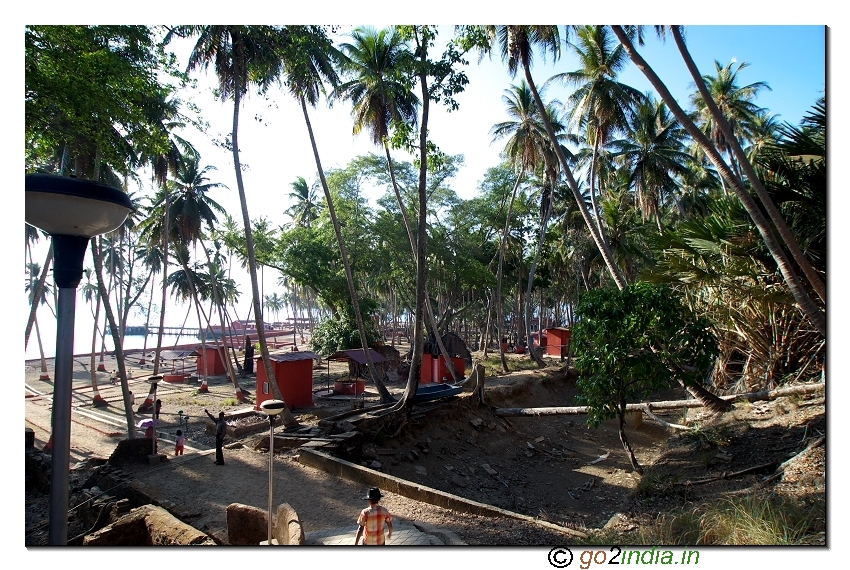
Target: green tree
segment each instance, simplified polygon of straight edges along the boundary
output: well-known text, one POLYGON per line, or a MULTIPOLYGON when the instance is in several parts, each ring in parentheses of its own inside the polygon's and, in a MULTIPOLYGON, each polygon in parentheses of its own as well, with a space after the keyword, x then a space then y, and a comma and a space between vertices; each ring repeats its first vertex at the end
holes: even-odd
POLYGON ((286 85, 290 93, 300 104, 310 140, 321 184, 325 194, 326 204, 333 226, 345 271, 353 313, 357 321, 361 339, 361 345, 365 354, 371 378, 379 393, 382 402, 389 403, 395 400, 375 372, 376 368, 372 361, 364 322, 351 265, 332 198, 321 162, 307 107, 315 107, 324 91, 326 82, 335 87, 338 83, 338 76, 333 64, 335 59, 339 59, 339 53, 333 46, 322 27, 318 26, 293 26, 286 30, 278 50, 280 61, 279 77, 286 85))
MULTIPOLYGON (((636 35, 633 30, 627 30, 621 26, 611 27, 635 64, 644 74, 667 105, 689 134, 703 150, 725 180, 732 185, 736 195, 742 202, 774 259, 785 282, 803 312, 824 338, 826 334, 825 311, 814 303, 794 269, 791 260, 782 247, 765 215, 740 178, 736 176, 712 142, 697 126, 683 110, 662 81, 634 47, 631 37, 636 35)), ((711 97, 685 45, 681 27, 673 26, 671 30, 680 52, 714 119, 723 131, 726 142, 730 144, 749 181, 766 210, 779 235, 791 251, 794 259, 803 270, 812 287, 824 302, 826 297, 823 282, 803 253, 790 229, 763 186, 726 120, 711 97)))
POLYGON ((498 44, 502 59, 507 65, 510 75, 514 76, 519 68, 523 69, 526 80, 531 90, 550 139, 579 210, 612 278, 621 290, 627 283, 622 273, 613 260, 608 243, 591 216, 562 148, 558 143, 557 136, 547 114, 543 111, 545 107, 531 74, 534 49, 539 49, 544 57, 549 54, 556 60, 560 55, 560 36, 557 26, 498 26, 471 26, 472 36, 483 34, 486 40, 478 45, 482 46, 482 53, 489 53, 493 48, 494 44, 498 44))
MULTIPOLYGON (((577 130, 585 132, 587 140, 592 141, 593 149, 590 167, 590 195, 598 221, 600 215, 596 195, 602 195, 602 187, 597 188, 597 167, 599 154, 616 133, 625 131, 637 106, 643 99, 642 93, 634 88, 617 81, 617 75, 621 72, 628 60, 627 54, 621 45, 615 45, 616 41, 605 26, 583 26, 577 29, 577 42, 568 43, 578 58, 581 66, 578 70, 557 75, 553 79, 559 79, 576 88, 567 101, 571 123, 577 130)), ((604 231, 600 225, 600 235, 604 231)))
POLYGON ((577 385, 581 392, 580 399, 589 406, 588 423, 596 427, 604 420, 618 417, 620 440, 635 470, 643 473, 624 430, 627 403, 653 391, 670 387, 674 380, 689 384, 701 382, 708 372, 717 354, 717 342, 705 319, 691 315, 671 292, 663 287, 637 282, 620 291, 609 288, 589 292, 584 295, 577 310, 578 322, 573 329, 572 346, 577 357, 576 367, 580 375, 577 385))

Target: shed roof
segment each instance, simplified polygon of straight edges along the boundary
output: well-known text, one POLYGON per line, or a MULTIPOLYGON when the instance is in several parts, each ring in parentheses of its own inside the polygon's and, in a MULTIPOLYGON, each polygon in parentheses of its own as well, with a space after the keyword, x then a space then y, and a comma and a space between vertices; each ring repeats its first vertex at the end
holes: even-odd
POLYGON ((195 350, 162 350, 160 353, 160 358, 166 360, 179 360, 184 359, 188 357, 194 357, 199 355, 195 350))
MULTIPOLYGON (((321 357, 316 353, 309 351, 276 351, 278 352, 269 353, 269 360, 276 362, 284 362, 306 360, 310 359, 315 360, 321 360, 321 357)), ((258 360, 262 357, 258 355, 254 358, 258 360)))
MULTIPOLYGON (((363 349, 352 349, 339 351, 328 357, 328 360, 345 360, 352 359, 361 364, 367 364, 367 362, 363 349)), ((385 362, 388 360, 370 347, 369 352, 373 363, 378 363, 385 362)))

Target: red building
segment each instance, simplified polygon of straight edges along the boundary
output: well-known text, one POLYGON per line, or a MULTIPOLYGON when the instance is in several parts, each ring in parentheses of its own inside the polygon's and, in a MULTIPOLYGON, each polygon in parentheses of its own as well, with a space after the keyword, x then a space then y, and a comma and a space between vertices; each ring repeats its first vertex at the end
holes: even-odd
MULTIPOLYGON (((313 360, 320 360, 319 355, 309 351, 290 351, 288 352, 278 352, 269 354, 276 381, 288 409, 309 407, 313 407, 313 360)), ((255 364, 257 376, 257 392, 255 409, 260 411, 262 402, 275 398, 266 373, 265 366, 261 358, 257 356, 255 364)))
MULTIPOLYGON (((203 377, 205 364, 207 367, 206 374, 215 376, 227 374, 227 369, 221 353, 218 349, 218 345, 207 344, 205 348, 202 346, 196 348, 197 355, 197 373, 199 377, 203 377)), ((222 346, 222 351, 225 350, 222 346)))
POLYGON ((545 328, 546 334, 546 354, 564 358, 568 355, 570 347, 571 329, 562 327, 545 328))

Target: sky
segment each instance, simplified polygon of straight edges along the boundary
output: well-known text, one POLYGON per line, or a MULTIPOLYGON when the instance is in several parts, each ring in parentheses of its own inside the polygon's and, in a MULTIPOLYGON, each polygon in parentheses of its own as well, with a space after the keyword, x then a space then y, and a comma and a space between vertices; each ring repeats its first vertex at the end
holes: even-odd
MULTIPOLYGON (((612 19, 623 21, 646 21, 651 18, 686 22, 688 46, 702 73, 713 73, 715 59, 724 64, 733 59, 751 64, 738 75, 743 82, 766 81, 772 89, 759 95, 757 103, 780 115, 780 119, 796 124, 825 89, 824 28, 799 28, 829 24, 827 59, 831 70, 847 51, 847 25, 831 3, 779 4, 774 2, 712 3, 704 15, 678 1, 653 2, 649 17, 638 3, 617 1, 600 3, 603 8, 577 8, 569 4, 546 7, 546 15, 564 21, 607 23, 612 19), (736 23, 724 28, 703 28, 702 23, 736 23)), ((50 1, 41 2, 5 24, 5 39, 21 56, 13 63, 19 69, 18 80, 23 83, 21 28, 26 23, 158 23, 162 21, 192 22, 208 18, 222 22, 265 23, 269 22, 320 23, 330 16, 337 22, 369 22, 378 27, 396 22, 421 20, 410 7, 386 2, 358 3, 324 2, 319 9, 292 8, 286 4, 273 5, 251 1, 240 2, 235 10, 231 4, 167 3, 158 0, 140 5, 131 12, 107 2, 86 2, 85 7, 50 1), (262 22, 243 20, 262 16, 262 22)), ((252 95, 242 110, 239 136, 250 217, 266 216, 281 223, 290 183, 298 176, 314 181, 315 165, 300 110, 292 100, 283 96, 274 107, 252 95)), ((498 163, 499 143, 491 144, 489 128, 505 118, 501 96, 512 80, 496 55, 492 60, 470 61, 468 91, 458 97, 460 111, 449 115, 432 106, 431 133, 433 140, 448 154, 465 154, 466 166, 451 184, 461 198, 472 198, 486 169, 498 163)), ((322 103, 311 115, 324 168, 341 167, 357 155, 378 151, 364 135, 353 138, 348 105, 338 104, 328 111, 322 103)), ((685 103, 691 80, 671 40, 662 45, 651 35, 646 46, 639 49, 681 103, 685 103)), ((241 222, 232 164, 228 154, 201 137, 193 140, 201 152, 203 163, 218 167, 211 178, 231 188, 214 197, 241 222)), ((208 134, 218 138, 229 131, 233 104, 214 101, 208 92, 214 78, 195 73, 201 85, 194 95, 210 125, 208 134)), ((444 23, 480 23, 480 12, 456 10, 456 2, 429 1, 428 10, 444 23)), ((506 565, 525 564, 532 560, 546 568, 545 551, 500 550, 498 560, 506 565)), ((554 73, 576 69, 566 56, 555 66, 537 60, 533 76, 542 82, 554 73)), ((90 338, 91 322, 84 319, 88 309, 78 300, 76 338, 90 338)), ((650 87, 640 72, 630 66, 620 80, 643 90, 650 87)), ((18 298, 18 322, 26 322, 26 306, 18 283, 8 288, 10 298, 18 298)), ((838 104, 830 106, 830 128, 844 126, 846 111, 838 104)), ((515 14, 488 4, 485 19, 514 20, 515 14)), ((710 551, 700 563, 735 560, 728 549, 710 551)), ((830 211, 843 211, 844 196, 831 189, 830 211)), ((845 307, 840 295, 833 295, 829 315, 843 314, 845 307)), ((829 74, 831 91, 837 94, 846 79, 839 74, 829 74)), ((19 114, 8 119, 22 132, 24 107, 14 98, 19 114)), ((830 153, 839 156, 844 143, 834 134, 830 139, 830 153)), ((457 556, 453 549, 453 562, 478 563, 473 552, 457 556)), ((42 315, 42 336, 51 339, 50 314, 42 315)), ((844 237, 831 231, 831 252, 837 252, 844 237)), ((276 277, 266 271, 265 293, 274 291, 276 277)), ((831 282, 840 283, 840 264, 832 263, 831 282)), ((809 558, 829 567, 834 557, 824 560, 815 553, 809 558)), ((168 322, 181 321, 186 308, 180 307, 168 322)), ((23 218, 23 198, 18 203, 18 219, 23 218)), ((246 277, 243 288, 245 301, 250 290, 246 277)), ((6 137, 11 152, 16 137, 6 137)), ((444 548, 428 557, 446 556, 444 548)), ((3 152, 5 162, 17 153, 3 152)), ((564 101, 568 93, 557 94, 564 101)))

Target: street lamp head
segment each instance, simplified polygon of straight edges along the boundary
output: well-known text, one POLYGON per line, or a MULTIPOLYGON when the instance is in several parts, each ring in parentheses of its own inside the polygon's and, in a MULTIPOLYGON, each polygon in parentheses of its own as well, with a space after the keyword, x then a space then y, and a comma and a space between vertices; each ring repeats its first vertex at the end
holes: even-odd
POLYGON ((260 404, 261 409, 268 415, 275 416, 281 413, 286 408, 286 404, 284 401, 271 399, 273 400, 266 400, 260 404))
POLYGON ((63 235, 89 238, 115 230, 123 223, 127 216, 133 209, 132 202, 127 194, 115 188, 96 182, 66 177, 38 173, 26 175, 25 180, 26 203, 25 214, 26 222, 47 232, 52 235, 63 235))

